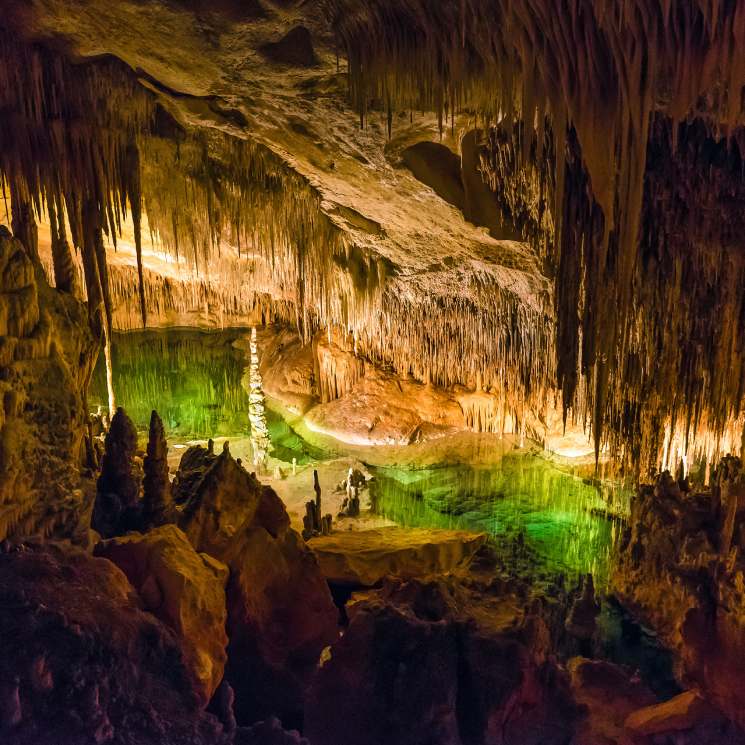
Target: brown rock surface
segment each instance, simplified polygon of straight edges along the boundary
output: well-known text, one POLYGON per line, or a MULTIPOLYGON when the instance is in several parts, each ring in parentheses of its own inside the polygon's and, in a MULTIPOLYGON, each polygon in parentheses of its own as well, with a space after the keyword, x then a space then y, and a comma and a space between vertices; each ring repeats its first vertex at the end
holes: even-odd
POLYGON ((694 691, 686 691, 665 702, 644 707, 629 714, 625 721, 625 728, 636 735, 647 736, 693 729, 696 725, 707 722, 720 717, 714 709, 708 704, 694 691))
MULTIPOLYGON (((229 648, 226 675, 236 694, 236 717, 240 723, 250 723, 270 715, 279 716, 285 726, 298 726, 302 720, 304 688, 318 661, 322 649, 336 638, 338 614, 315 557, 295 531, 289 528, 289 517, 279 497, 236 463, 226 449, 220 456, 210 455, 202 449, 192 449, 183 456, 192 473, 178 474, 179 484, 191 484, 180 524, 198 551, 206 551, 230 566, 230 580, 227 588, 229 648)), ((180 487, 179 499, 185 499, 184 487, 180 487)))
POLYGON ((386 583, 381 591, 367 593, 350 607, 350 625, 342 638, 334 645, 317 674, 306 707, 306 734, 314 745, 399 745, 453 745, 479 743, 534 745, 567 742, 571 734, 575 712, 562 675, 546 658, 547 629, 539 617, 526 613, 514 597, 467 589, 451 581, 395 581, 386 583))
POLYGON ((110 426, 105 438, 105 449, 101 467, 101 472, 97 482, 97 493, 90 526, 105 538, 107 538, 140 528, 141 506, 139 501, 141 480, 134 466, 134 458, 137 447, 137 432, 133 423, 120 406, 112 418, 110 426))
POLYGON ((579 723, 572 745, 603 745, 612 743, 629 744, 629 738, 624 726, 627 716, 641 707, 650 706, 657 703, 656 697, 641 681, 633 676, 631 671, 603 660, 593 660, 577 657, 570 660, 567 666, 570 674, 572 692, 577 703, 585 709, 585 715, 579 723))
POLYGON ((629 528, 621 546, 621 554, 613 580, 618 595, 645 620, 677 654, 682 678, 697 685, 708 700, 741 726, 745 726, 745 674, 741 662, 745 657, 745 565, 737 547, 723 556, 720 550, 723 528, 728 518, 734 521, 729 533, 738 537, 745 515, 722 508, 721 491, 737 494, 741 478, 739 469, 727 467, 727 485, 720 479, 710 494, 683 491, 667 472, 658 477, 654 486, 641 486, 633 504, 629 528))
POLYGON ((486 543, 486 535, 464 531, 417 528, 386 527, 369 530, 336 530, 330 535, 313 538, 308 543, 318 559, 324 577, 331 583, 372 586, 389 575, 407 578, 446 573, 467 566, 475 554, 486 543))
POLYGON ((12 681, 16 675, 20 715, 15 725, 0 730, 0 740, 6 745, 47 745, 103 743, 123 745, 220 745, 223 741, 217 721, 199 710, 197 694, 177 636, 153 615, 140 609, 136 594, 123 573, 112 562, 61 546, 47 545, 0 554, 0 680, 12 681))
POLYGON ((145 608, 172 629, 182 641, 185 661, 195 680, 195 688, 199 692, 201 705, 205 706, 221 681, 227 657, 226 611, 225 588, 228 578, 228 567, 206 554, 198 554, 190 544, 185 534, 174 525, 164 525, 143 535, 136 533, 102 542, 95 549, 95 554, 110 560, 122 570, 139 594, 145 608))
POLYGON ((86 502, 82 490, 79 470, 83 457, 87 415, 84 397, 98 350, 89 330, 84 305, 70 295, 49 288, 40 266, 33 264, 21 243, 13 239, 5 227, 0 227, 0 408, 0 538, 34 534, 68 536, 80 529, 86 502))

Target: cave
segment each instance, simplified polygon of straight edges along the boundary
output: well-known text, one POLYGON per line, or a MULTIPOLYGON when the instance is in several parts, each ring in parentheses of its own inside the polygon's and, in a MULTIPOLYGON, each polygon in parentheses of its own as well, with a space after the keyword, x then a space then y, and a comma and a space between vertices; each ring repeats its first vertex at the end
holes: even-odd
POLYGON ((0 27, 0 744, 22 745, 745 745, 745 292, 745 0, 2 0, 0 27))

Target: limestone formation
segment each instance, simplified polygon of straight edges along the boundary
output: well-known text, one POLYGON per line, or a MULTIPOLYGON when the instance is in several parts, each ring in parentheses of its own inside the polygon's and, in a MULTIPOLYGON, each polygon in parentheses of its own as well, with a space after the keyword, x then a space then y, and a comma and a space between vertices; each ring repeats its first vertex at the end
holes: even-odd
POLYGON ((140 480, 134 469, 134 458, 137 447, 137 431, 123 408, 119 407, 113 417, 105 439, 105 450, 96 489, 97 493, 90 526, 106 538, 121 534, 138 528, 140 524, 140 480))
POLYGON ((735 461, 725 458, 715 489, 707 492, 685 491, 666 473, 658 477, 655 486, 641 486, 633 506, 629 527, 621 547, 621 556, 613 581, 617 592, 674 650, 687 677, 699 685, 709 701, 742 726, 745 722, 743 715, 743 677, 739 660, 745 649, 745 625, 742 544, 723 551, 731 536, 741 540, 743 514, 734 511, 730 507, 740 490, 735 461), (731 474, 734 478, 731 483, 726 478, 731 474))
POLYGON ((166 525, 152 529, 145 535, 136 533, 102 542, 95 549, 94 554, 105 558, 117 565, 137 591, 145 608, 175 632, 181 641, 185 666, 194 679, 194 687, 202 707, 206 706, 222 679, 227 656, 226 611, 225 588, 228 578, 228 567, 207 554, 198 554, 190 544, 185 534, 174 525, 166 525))
POLYGON ((350 608, 350 624, 343 637, 331 647, 328 658, 317 673, 306 709, 306 733, 312 744, 376 745, 382 741, 393 745, 417 742, 495 742, 548 745, 568 741, 576 714, 564 676, 550 663, 541 663, 546 651, 531 642, 512 598, 492 599, 491 610, 479 615, 471 610, 472 594, 451 581, 426 580, 385 583, 381 591, 367 594, 350 608))
POLYGON ((77 299, 56 292, 49 287, 39 267, 32 262, 22 244, 11 236, 5 226, 0 226, 0 396, 3 402, 0 411, 0 538, 18 535, 69 536, 84 528, 86 504, 80 486, 79 468, 83 461, 86 424, 85 393, 96 356, 96 345, 87 326, 84 307, 77 299))
MULTIPOLYGON (((152 614, 140 609, 137 597, 124 574, 111 562, 63 546, 31 546, 0 555, 0 580, 5 600, 0 606, 0 676, 4 689, 18 677, 17 697, 21 708, 11 717, 16 723, 0 730, 0 740, 11 745, 32 742, 36 745, 58 745, 63 742, 119 743, 129 741, 152 745, 224 745, 218 722, 202 713, 197 705, 199 697, 176 635, 152 614), (40 675, 39 658, 43 657, 43 671, 40 675)), ((0 704, 7 711, 13 695, 5 694, 0 704)))
POLYGON ((430 575, 444 574, 468 567, 475 554, 485 545, 487 538, 484 533, 469 533, 464 531, 417 528, 386 527, 388 528, 357 530, 337 530, 331 535, 312 538, 308 544, 317 557, 324 577, 332 584, 354 587, 376 585, 386 577, 418 578, 430 575))
POLYGON ((600 606, 595 597, 595 591, 592 575, 588 574, 581 579, 578 594, 572 605, 566 621, 566 629, 572 636, 582 642, 589 642, 595 634, 596 626, 596 619, 600 612, 600 606))
POLYGON ((315 557, 298 534, 289 527, 289 516, 276 493, 238 465, 227 450, 215 457, 202 448, 185 452, 177 477, 179 484, 190 484, 191 493, 186 497, 183 486, 179 486, 179 499, 184 502, 180 525, 196 549, 208 553, 229 566, 231 574, 227 589, 229 647, 226 677, 235 691, 235 714, 239 724, 248 724, 271 714, 277 715, 285 726, 296 726, 301 722, 305 688, 317 664, 322 649, 337 637, 337 612, 315 557))
POLYGON ((142 523, 145 528, 158 526, 171 521, 173 511, 170 480, 168 474, 169 469, 167 459, 168 448, 163 423, 155 410, 151 415, 147 451, 143 464, 144 468, 142 510, 142 523))

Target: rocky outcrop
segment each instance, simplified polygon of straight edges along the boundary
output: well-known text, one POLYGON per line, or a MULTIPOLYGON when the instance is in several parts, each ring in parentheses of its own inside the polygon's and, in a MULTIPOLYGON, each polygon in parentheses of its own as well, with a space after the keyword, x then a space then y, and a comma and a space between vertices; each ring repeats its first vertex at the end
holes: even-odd
POLYGON ((174 525, 164 525, 143 535, 136 533, 102 542, 95 549, 94 553, 111 561, 120 568, 137 591, 146 610, 152 613, 176 633, 181 641, 185 663, 194 680, 194 687, 198 694, 201 706, 206 706, 222 679, 227 656, 226 611, 225 588, 228 578, 228 567, 205 553, 196 553, 183 532, 174 525))
POLYGON ((698 694, 693 691, 687 691, 663 703, 651 705, 632 712, 625 720, 625 727, 628 732, 637 737, 659 736, 666 734, 672 736, 682 732, 691 732, 694 738, 687 741, 696 743, 711 742, 728 742, 743 741, 741 737, 737 737, 720 714, 698 694), (715 740, 711 738, 713 729, 721 738, 715 740), (709 730, 708 737, 704 734, 704 730, 709 730), (693 730, 699 730, 694 735, 693 730))
POLYGON ((625 723, 630 714, 646 707, 658 704, 657 699, 642 681, 635 677, 632 670, 605 661, 577 657, 570 660, 567 665, 570 676, 572 695, 584 714, 578 722, 572 745, 610 745, 614 743, 621 745, 630 745, 625 723))
POLYGON ((745 657, 745 566, 743 558, 745 547, 745 484, 739 459, 728 458, 717 472, 711 492, 695 493, 682 488, 667 472, 658 477, 654 485, 641 487, 632 506, 630 526, 621 545, 621 555, 613 582, 620 597, 675 650, 679 661, 681 678, 699 685, 708 699, 741 726, 745 725, 745 675, 740 661, 745 657))
POLYGON ((296 532, 289 527, 289 518, 282 502, 273 490, 261 484, 235 461, 226 448, 218 457, 201 448, 186 451, 178 476, 178 499, 184 503, 180 524, 197 550, 209 553, 231 567, 227 591, 229 648, 226 676, 235 691, 235 712, 239 723, 250 723, 271 715, 277 715, 285 726, 299 726, 302 721, 304 689, 318 662, 322 649, 336 638, 337 612, 315 557, 296 532))
POLYGON ((448 580, 407 581, 396 580, 355 602, 349 607, 350 625, 342 638, 330 650, 316 676, 306 708, 306 735, 314 745, 399 745, 475 745, 479 743, 538 745, 568 742, 576 713, 563 675, 547 658, 548 630, 539 615, 525 611, 513 596, 485 596, 448 580))
POLYGON ((142 517, 143 525, 147 527, 162 525, 170 520, 173 516, 173 508, 170 481, 168 475, 169 470, 167 458, 168 447, 162 421, 156 411, 152 411, 149 429, 149 435, 146 455, 143 464, 144 475, 143 484, 142 517))
POLYGON ((224 740, 218 720, 199 711, 199 699, 177 635, 153 615, 140 609, 138 598, 123 573, 111 562, 60 546, 26 547, 0 555, 0 679, 3 689, 0 707, 6 712, 0 725, 0 741, 8 745, 59 745, 63 743, 109 743, 125 745, 222 745, 224 740))
POLYGON ((86 421, 85 393, 96 357, 97 345, 89 330, 85 306, 70 294, 50 289, 40 265, 32 261, 21 243, 13 238, 5 227, 0 226, 0 402, 0 538, 35 534, 68 536, 79 530, 87 502, 81 489, 80 466, 83 458, 86 421))
POLYGON ((486 543, 486 535, 463 531, 414 528, 386 527, 377 529, 334 532, 330 535, 317 537, 310 540, 309 545, 317 557, 323 574, 328 581, 335 584, 358 586, 373 586, 386 577, 412 578, 451 572, 456 569, 466 567, 476 553, 486 543))
POLYGON ((112 418, 110 426, 105 438, 105 450, 101 467, 101 473, 97 482, 97 494, 92 516, 91 527, 106 538, 122 534, 130 530, 139 529, 141 521, 141 509, 140 498, 141 478, 135 469, 134 458, 137 448, 137 432, 133 423, 120 406, 112 418))

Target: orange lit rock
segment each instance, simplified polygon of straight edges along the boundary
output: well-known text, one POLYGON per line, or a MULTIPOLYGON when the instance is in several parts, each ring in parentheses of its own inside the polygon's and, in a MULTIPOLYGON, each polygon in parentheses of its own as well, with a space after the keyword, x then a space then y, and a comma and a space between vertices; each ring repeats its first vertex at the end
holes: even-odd
POLYGON ((279 716, 285 726, 297 726, 301 720, 305 686, 317 663, 323 648, 336 638, 338 614, 315 557, 298 534, 289 527, 289 518, 282 502, 271 488, 263 485, 234 461, 227 448, 217 457, 202 448, 193 448, 185 453, 178 475, 177 500, 185 501, 180 525, 198 550, 208 552, 231 567, 227 591, 229 648, 226 675, 235 692, 235 709, 238 722, 247 724, 273 714, 279 716))
POLYGON ((407 578, 446 573, 467 566, 475 554, 486 542, 486 535, 464 531, 418 528, 386 527, 372 530, 338 530, 327 536, 320 536, 310 540, 309 545, 317 557, 323 574, 330 583, 371 586, 388 576, 407 578))
POLYGON ((182 641, 185 659, 195 679, 195 687, 199 690, 202 706, 206 705, 222 679, 226 658, 227 645, 225 588, 228 578, 228 568, 219 561, 204 553, 198 555, 183 532, 173 525, 165 525, 143 534, 136 533, 102 542, 95 548, 95 554, 108 559, 122 569, 138 592, 145 608, 174 630, 182 641))

